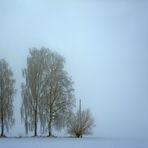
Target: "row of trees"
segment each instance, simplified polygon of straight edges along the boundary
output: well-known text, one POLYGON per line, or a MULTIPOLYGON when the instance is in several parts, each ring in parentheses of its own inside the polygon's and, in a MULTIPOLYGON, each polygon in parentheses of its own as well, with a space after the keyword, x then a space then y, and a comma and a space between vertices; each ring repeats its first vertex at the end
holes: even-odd
MULTIPOLYGON (((38 127, 39 125, 42 134, 48 133, 48 136, 52 136, 52 129, 59 129, 67 127, 68 133, 77 137, 81 137, 83 133, 86 134, 90 133, 90 131, 94 123, 89 111, 87 110, 83 111, 79 110, 76 114, 73 111, 75 104, 74 90, 73 86, 73 82, 64 68, 65 60, 62 56, 57 53, 45 48, 38 49, 34 48, 30 50, 29 55, 27 59, 27 66, 23 70, 23 75, 24 81, 21 86, 22 103, 21 110, 21 119, 24 124, 26 133, 27 135, 29 131, 34 132, 34 136, 37 136, 38 127)), ((6 61, 3 58, 0 62, 0 118, 1 132, 1 136, 4 136, 4 129, 8 130, 12 126, 14 122, 13 113, 13 97, 15 93, 14 85, 15 81, 13 78, 13 74, 6 61)))

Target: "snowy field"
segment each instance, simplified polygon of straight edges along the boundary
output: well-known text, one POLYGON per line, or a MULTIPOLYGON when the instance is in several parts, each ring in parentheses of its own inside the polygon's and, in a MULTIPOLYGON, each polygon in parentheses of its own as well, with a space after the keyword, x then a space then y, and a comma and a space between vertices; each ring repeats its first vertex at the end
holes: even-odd
POLYGON ((84 148, 148 148, 148 141, 146 140, 118 140, 112 139, 94 138, 84 138, 80 139, 68 138, 0 138, 0 148, 79 148, 77 147, 84 148))

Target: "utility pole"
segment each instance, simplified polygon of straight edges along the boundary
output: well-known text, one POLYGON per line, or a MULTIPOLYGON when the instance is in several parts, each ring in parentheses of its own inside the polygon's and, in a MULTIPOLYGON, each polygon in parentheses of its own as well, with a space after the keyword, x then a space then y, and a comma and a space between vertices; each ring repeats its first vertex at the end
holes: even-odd
MULTIPOLYGON (((79 112, 80 116, 79 114, 80 118, 79 121, 80 119, 79 123, 80 131, 82 127, 81 124, 82 126, 81 121, 82 123, 81 118, 81 98, 79 101, 79 112)), ((80 136, 82 139, 82 132, 80 136)))

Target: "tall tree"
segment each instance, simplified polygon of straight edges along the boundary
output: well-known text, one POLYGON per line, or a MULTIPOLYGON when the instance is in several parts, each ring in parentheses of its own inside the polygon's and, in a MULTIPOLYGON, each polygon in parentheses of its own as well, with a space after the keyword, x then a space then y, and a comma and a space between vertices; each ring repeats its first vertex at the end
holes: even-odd
POLYGON ((35 48, 34 48, 30 50, 30 53, 27 59, 27 69, 26 67, 23 71, 23 75, 25 79, 25 81, 26 82, 22 83, 22 96, 23 100, 21 110, 22 119, 25 123, 26 133, 28 133, 28 130, 33 131, 34 129, 34 136, 37 136, 37 132, 39 113, 39 109, 41 105, 41 101, 44 95, 44 90, 43 88, 46 82, 46 74, 45 70, 47 66, 47 62, 48 50, 44 49, 39 50, 35 48))
POLYGON ((10 127, 14 124, 13 111, 13 97, 15 93, 15 89, 14 86, 15 80, 13 78, 13 74, 8 64, 5 60, 6 59, 1 59, 0 62, 0 118, 1 132, 1 136, 4 136, 4 129, 8 129, 6 130, 8 131, 10 127))
POLYGON ((25 124, 26 132, 27 134, 28 130, 34 130, 34 136, 38 135, 37 134, 37 130, 38 122, 40 121, 41 130, 44 134, 47 130, 49 134, 50 137, 51 133, 52 126, 59 127, 64 126, 64 122, 72 108, 74 100, 73 93, 72 82, 67 73, 64 69, 64 58, 58 54, 50 50, 45 48, 41 48, 40 50, 34 48, 30 50, 30 54, 28 58, 27 59, 27 66, 28 67, 23 70, 23 76, 25 77, 25 81, 22 85, 22 95, 23 101, 21 110, 22 118, 25 124))
POLYGON ((64 67, 65 61, 63 57, 57 53, 55 52, 50 52, 49 54, 48 77, 48 85, 47 83, 45 98, 44 103, 45 103, 41 109, 43 109, 43 111, 41 111, 41 127, 42 125, 43 129, 46 129, 45 126, 47 127, 48 135, 49 136, 53 135, 52 134, 52 130, 53 128, 57 128, 60 129, 60 128, 65 126, 67 122, 67 118, 68 118, 71 112, 75 101, 74 100, 74 96, 73 91, 74 93, 73 84, 73 83, 71 79, 66 71, 64 67), (46 122, 47 124, 47 125, 45 124, 46 122))

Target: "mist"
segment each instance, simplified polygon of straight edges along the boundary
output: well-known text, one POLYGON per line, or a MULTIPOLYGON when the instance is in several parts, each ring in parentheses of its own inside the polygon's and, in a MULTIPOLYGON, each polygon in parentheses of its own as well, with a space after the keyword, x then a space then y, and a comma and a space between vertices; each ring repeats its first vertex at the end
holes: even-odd
POLYGON ((23 80, 22 75, 22 70, 26 65, 26 59, 29 53, 29 49, 33 47, 39 48, 46 47, 58 52, 66 58, 66 68, 69 74, 71 75, 74 82, 75 93, 77 101, 80 99, 82 100, 82 108, 90 108, 95 119, 95 126, 92 137, 129 137, 148 138, 148 77, 148 44, 147 40, 148 36, 148 18, 148 2, 145 0, 141 1, 115 0, 102 0, 70 1, 66 0, 62 1, 34 0, 27 0, 23 1, 19 0, 10 1, 6 0, 0 0, 0 58, 5 58, 12 68, 16 82, 17 93, 14 100, 16 125, 10 130, 10 135, 24 135, 24 128, 20 120, 21 95, 21 91, 20 87, 23 80))

